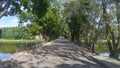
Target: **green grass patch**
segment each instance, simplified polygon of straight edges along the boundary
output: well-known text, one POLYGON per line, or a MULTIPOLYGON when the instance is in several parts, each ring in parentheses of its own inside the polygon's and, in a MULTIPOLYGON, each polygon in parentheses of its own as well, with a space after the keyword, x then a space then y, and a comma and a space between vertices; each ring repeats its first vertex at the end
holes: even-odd
POLYGON ((39 40, 23 40, 25 39, 18 40, 14 40, 4 39, 0 39, 0 43, 24 43, 35 42, 39 42, 41 40, 37 39, 39 40))

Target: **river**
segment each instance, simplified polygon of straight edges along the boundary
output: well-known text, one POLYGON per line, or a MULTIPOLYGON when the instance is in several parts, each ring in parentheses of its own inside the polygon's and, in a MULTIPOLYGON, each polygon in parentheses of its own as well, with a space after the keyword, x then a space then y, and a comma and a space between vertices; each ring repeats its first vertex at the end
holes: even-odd
MULTIPOLYGON (((108 57, 109 57, 109 53, 100 53, 99 55, 101 56, 108 57)), ((119 58, 120 60, 120 55, 119 58)))
POLYGON ((0 60, 6 59, 12 56, 12 54, 8 53, 0 53, 0 60))

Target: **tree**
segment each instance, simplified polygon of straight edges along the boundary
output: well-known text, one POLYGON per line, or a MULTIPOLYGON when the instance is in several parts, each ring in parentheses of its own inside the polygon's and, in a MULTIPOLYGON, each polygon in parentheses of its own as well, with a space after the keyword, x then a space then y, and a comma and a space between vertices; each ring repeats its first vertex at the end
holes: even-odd
POLYGON ((62 33, 67 31, 64 31, 64 27, 62 26, 66 24, 64 23, 63 23, 62 18, 60 15, 60 6, 58 2, 54 2, 48 9, 47 13, 46 14, 43 18, 40 19, 40 21, 39 25, 43 26, 42 33, 43 33, 43 37, 46 38, 46 36, 47 36, 52 39, 58 38, 59 37, 63 35, 64 34, 62 33))
POLYGON ((31 38, 31 39, 35 37, 33 36, 40 35, 41 31, 42 33, 42 28, 44 28, 37 23, 35 22, 32 23, 27 25, 29 26, 26 27, 27 32, 30 34, 31 38))
POLYGON ((49 0, 33 0, 33 8, 32 6, 33 10, 32 11, 34 15, 38 17, 39 18, 40 18, 46 14, 47 10, 47 8, 48 8, 50 3, 49 0))
POLYGON ((120 19, 119 16, 119 0, 114 1, 112 0, 105 0, 101 1, 101 0, 100 1, 94 0, 89 0, 85 1, 81 0, 73 0, 75 1, 70 1, 65 3, 64 8, 65 12, 64 17, 66 21, 67 22, 68 22, 71 34, 71 39, 72 41, 76 41, 78 42, 83 39, 85 39, 86 46, 87 44, 89 48, 94 52, 94 46, 95 42, 99 39, 100 34, 104 35, 102 36, 106 35, 107 41, 110 52, 110 54, 113 54, 113 56, 117 56, 118 57, 120 49, 119 51, 119 41, 120 35, 119 37, 120 32, 118 31, 120 31, 119 20, 120 19), (113 15, 109 15, 112 13, 107 13, 107 9, 113 11, 112 6, 113 8, 116 4, 116 18, 114 12, 113 13, 112 11, 113 15), (113 26, 110 25, 113 24, 115 25, 116 24, 111 22, 115 20, 116 21, 118 26, 114 26, 114 29, 113 28, 113 26), (105 31, 102 29, 105 29, 106 28, 106 34, 104 33, 105 31), (103 11, 103 12, 101 11, 102 9, 103 11), (113 30, 114 30, 116 31, 114 32, 113 30), (109 7, 107 6, 110 5, 109 7), (112 43, 111 41, 112 39, 112 43), (118 36, 115 36, 116 35, 118 36))
POLYGON ((11 15, 15 15, 20 13, 22 11, 20 10, 21 6, 22 6, 20 1, 16 0, 0 0, 0 18, 3 16, 11 15))
POLYGON ((1 28, 2 31, 1 36, 2 38, 7 39, 29 39, 30 36, 26 29, 22 27, 8 27, 4 28, 1 28))
POLYGON ((50 2, 49 0, 0 0, 0 19, 2 16, 11 15, 15 15, 20 14, 22 10, 24 9, 25 10, 28 12, 31 12, 35 15, 40 18, 40 17, 44 16, 46 12, 50 2), (4 3, 4 7, 3 5, 4 3), (21 9, 22 7, 23 9, 21 9))
POLYGON ((103 28, 104 27, 102 23, 101 7, 100 7, 98 2, 95 0, 91 0, 90 3, 88 13, 87 23, 88 22, 84 28, 85 28, 85 31, 83 32, 84 34, 84 36, 83 36, 85 40, 87 48, 88 47, 91 51, 92 49, 92 52, 95 52, 95 44, 97 41, 97 39, 98 41, 100 37, 99 36, 103 33, 105 33, 101 30, 101 26, 103 28))
MULTIPOLYGON (((118 24, 117 29, 114 29, 117 30, 118 34, 117 32, 117 36, 115 35, 116 31, 115 33, 114 30, 111 25, 109 24, 112 23, 112 19, 111 21, 108 16, 109 15, 107 11, 107 5, 108 5, 106 0, 102 0, 103 14, 103 18, 105 23, 106 29, 106 35, 107 43, 110 53, 110 57, 115 58, 119 58, 120 50, 119 46, 120 48, 119 43, 120 35, 119 37, 120 33, 119 34, 120 29, 119 24, 120 26, 119 19, 119 14, 118 16, 119 12, 118 11, 120 8, 118 8, 118 4, 116 4, 120 2, 119 0, 118 0, 110 2, 110 4, 113 3, 111 4, 115 4, 116 8, 116 16, 117 20, 116 18, 117 22, 117 26, 118 24)), ((115 22, 114 24, 116 24, 115 22)), ((109 0, 109 1, 110 1, 111 0, 109 0)), ((113 7, 113 6, 112 5, 112 7, 113 7)))
POLYGON ((65 12, 65 15, 64 16, 66 20, 67 21, 65 22, 70 22, 68 23, 69 25, 69 26, 71 34, 71 41, 73 41, 79 43, 82 38, 82 36, 86 26, 86 24, 90 24, 86 21, 89 21, 87 20, 88 16, 88 12, 89 8, 88 6, 90 5, 90 1, 88 0, 83 0, 85 1, 81 0, 76 0, 66 3, 65 4, 65 10, 64 8, 65 12))
POLYGON ((2 38, 2 30, 0 28, 0 38, 2 38))
POLYGON ((42 34, 45 39, 47 39, 46 37, 52 38, 56 38, 63 35, 66 36, 68 35, 64 34, 69 32, 67 29, 66 31, 67 27, 65 23, 64 24, 61 16, 61 8, 59 2, 57 0, 51 1, 50 0, 50 4, 47 6, 49 6, 45 12, 46 12, 44 16, 43 14, 42 17, 40 13, 38 15, 37 9, 38 11, 40 7, 39 6, 41 5, 35 5, 39 7, 34 10, 35 11, 34 13, 23 11, 22 12, 19 16, 20 21, 21 23, 29 20, 31 21, 31 24, 29 24, 28 28, 27 28, 30 34, 33 36, 37 35, 42 34), (66 26, 66 29, 64 29, 64 26, 66 26))

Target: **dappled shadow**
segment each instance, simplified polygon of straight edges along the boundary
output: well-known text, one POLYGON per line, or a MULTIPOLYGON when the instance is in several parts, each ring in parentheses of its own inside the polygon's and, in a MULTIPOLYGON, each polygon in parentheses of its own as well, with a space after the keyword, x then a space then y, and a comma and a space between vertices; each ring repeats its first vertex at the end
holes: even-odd
POLYGON ((14 61, 15 62, 9 61, 3 61, 5 62, 0 61, 0 68, 23 68, 20 64, 14 61))
POLYGON ((83 65, 83 66, 79 64, 72 64, 74 65, 66 64, 62 64, 55 67, 58 68, 84 68, 82 67, 90 68, 87 66, 83 65))
MULTIPOLYGON (((66 60, 66 58, 73 59, 71 60, 78 61, 84 63, 85 63, 86 67, 83 65, 79 65, 77 64, 72 66, 70 65, 72 67, 69 67, 69 64, 67 68, 77 68, 79 67, 80 68, 81 66, 87 68, 87 66, 89 66, 89 68, 99 67, 97 68, 101 67, 102 64, 103 68, 109 68, 107 66, 103 64, 96 61, 91 57, 92 53, 91 52, 88 56, 87 54, 89 53, 87 53, 80 47, 76 45, 65 39, 57 39, 59 40, 55 40, 52 44, 52 45, 47 46, 43 46, 43 47, 36 49, 38 50, 33 51, 32 55, 33 53, 34 55, 37 54, 38 56, 38 54, 43 56, 44 57, 48 55, 53 55, 51 56, 55 55, 54 56, 62 57, 62 59, 66 60), (80 57, 83 57, 92 62, 96 62, 96 64, 91 63, 87 61, 80 59, 80 57), (79 66, 75 67, 74 66, 78 65, 79 66), (86 65, 87 63, 88 65, 86 65)), ((61 66, 65 66, 68 64, 63 65, 65 64, 61 65, 59 65, 58 68, 61 68, 59 67, 61 66)), ((62 68, 66 68, 67 67, 60 67, 62 68)))
POLYGON ((33 50, 32 54, 42 54, 49 55, 47 54, 51 55, 62 56, 76 56, 77 58, 77 55, 81 54, 79 53, 84 54, 80 52, 83 52, 81 51, 80 51, 78 47, 77 47, 72 43, 65 39, 63 40, 60 39, 55 41, 51 44, 53 45, 45 46, 41 47, 35 50, 33 50))
MULTIPOLYGON (((0 61, 0 68, 38 68, 38 66, 36 65, 35 67, 34 63, 31 62, 29 62, 34 60, 29 59, 28 61, 24 61, 25 58, 23 58, 23 61, 14 60, 13 58, 13 60, 11 59, 12 60, 0 61)), ((35 61, 37 63, 35 64, 39 64, 39 61, 35 61)))
MULTIPOLYGON (((28 51, 27 53, 30 53, 30 55, 24 55, 23 53, 22 57, 24 58, 22 58, 20 56, 16 58, 21 58, 21 59, 17 60, 13 59, 10 60, 12 61, 8 61, 0 62, 0 68, 111 68, 105 64, 99 61, 102 61, 97 59, 96 59, 92 57, 92 53, 85 51, 82 47, 78 46, 67 40, 62 38, 61 38, 59 39, 58 39, 52 42, 52 44, 47 44, 49 45, 39 47, 39 48, 28 51), (55 66, 53 67, 50 66, 55 66)), ((107 62, 107 63, 112 65, 114 63, 112 63, 105 61, 103 62, 107 62)), ((118 65, 119 66, 115 65, 118 66, 115 68, 119 68, 120 66, 118 65)))
POLYGON ((97 68, 92 66, 86 65, 74 64, 60 64, 62 65, 57 65, 56 68, 97 68))

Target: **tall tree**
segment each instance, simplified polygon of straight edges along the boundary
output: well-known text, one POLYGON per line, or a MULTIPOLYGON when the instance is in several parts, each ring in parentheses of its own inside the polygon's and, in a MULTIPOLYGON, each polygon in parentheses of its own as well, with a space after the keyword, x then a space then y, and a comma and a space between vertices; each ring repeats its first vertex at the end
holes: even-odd
MULTIPOLYGON (((102 6, 103 12, 103 16, 106 28, 106 35, 107 43, 110 53, 110 57, 117 58, 119 57, 120 52, 119 39, 120 39, 119 35, 119 25, 120 25, 119 21, 119 17, 118 13, 120 13, 118 11, 120 8, 118 8, 118 4, 116 4, 120 2, 118 0, 110 2, 112 1, 110 0, 106 1, 107 0, 102 0, 102 6), (106 3, 109 1, 110 3, 111 4, 112 2, 112 6, 116 5, 116 12, 117 24, 118 26, 117 27, 118 29, 116 29, 118 33, 116 37, 115 33, 116 33, 110 24, 111 24, 112 20, 110 20, 108 15, 109 13, 107 11, 108 7, 107 9, 107 6, 109 3, 106 3), (117 41, 117 42, 116 43, 116 41, 117 41)), ((114 24, 116 24, 115 21, 114 24)))
POLYGON ((101 31, 101 26, 103 29, 102 18, 102 14, 101 7, 100 7, 98 2, 95 0, 90 0, 89 11, 88 12, 88 16, 87 21, 88 19, 88 25, 87 23, 85 29, 84 33, 84 37, 86 44, 91 51, 92 49, 92 52, 95 52, 95 44, 97 41, 98 39, 99 41, 99 35, 100 37, 101 33, 105 33, 101 31))
POLYGON ((51 38, 52 39, 53 38, 57 38, 63 35, 63 32, 65 32, 64 29, 63 25, 64 26, 65 25, 62 20, 60 9, 61 9, 60 4, 56 1, 52 3, 50 7, 49 7, 47 12, 45 16, 44 17, 40 19, 40 21, 39 25, 43 26, 43 30, 42 28, 43 31, 42 32, 45 39, 46 37, 44 36, 47 36, 51 38))
POLYGON ((90 2, 90 0, 83 0, 85 1, 81 0, 72 0, 74 1, 66 2, 65 4, 65 8, 64 6, 65 10, 64 8, 65 11, 65 15, 64 16, 67 21, 65 21, 70 23, 68 23, 69 25, 69 26, 71 34, 71 41, 73 41, 79 43, 82 38, 83 33, 86 27, 86 25, 88 25, 89 24, 87 19, 88 17, 88 13, 90 2))
MULTIPOLYGON (((55 37, 53 38, 57 37, 56 38, 64 34, 64 35, 68 36, 64 33, 67 33, 67 30, 66 32, 67 27, 65 23, 64 25, 61 15, 61 8, 60 3, 56 0, 52 1, 49 2, 51 3, 46 6, 49 7, 45 10, 44 8, 45 13, 42 13, 45 15, 43 15, 38 11, 40 11, 39 6, 41 5, 36 5, 35 3, 36 7, 36 9, 34 6, 34 11, 33 13, 29 12, 23 11, 22 12, 19 16, 20 21, 23 22, 30 20, 31 22, 30 26, 28 28, 29 32, 33 35, 35 35, 42 34, 45 39, 46 39, 46 36, 51 38, 55 37), (65 25, 66 27, 66 28, 65 30, 64 27, 65 25)), ((38 0, 34 1, 34 2, 38 2, 36 1, 38 0)))

